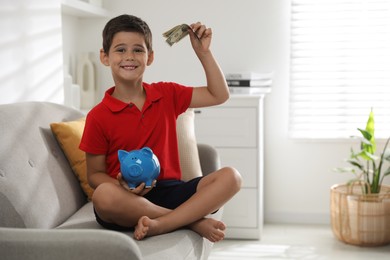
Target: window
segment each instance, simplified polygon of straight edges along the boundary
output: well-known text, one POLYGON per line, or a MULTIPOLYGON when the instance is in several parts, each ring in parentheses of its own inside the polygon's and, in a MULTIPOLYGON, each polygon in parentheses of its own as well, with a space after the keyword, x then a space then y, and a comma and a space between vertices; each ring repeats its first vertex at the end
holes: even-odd
POLYGON ((292 0, 291 12, 291 75, 289 131, 292 138, 347 138, 352 135, 359 135, 357 128, 364 128, 371 108, 373 109, 375 118, 376 138, 385 138, 390 137, 390 0, 292 0))

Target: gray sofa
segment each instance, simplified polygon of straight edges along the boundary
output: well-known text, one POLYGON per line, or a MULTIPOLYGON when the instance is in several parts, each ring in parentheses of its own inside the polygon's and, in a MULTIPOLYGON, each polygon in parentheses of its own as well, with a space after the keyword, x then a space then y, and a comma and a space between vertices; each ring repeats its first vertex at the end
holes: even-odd
MULTIPOLYGON (((0 142, 1 146, 0 159, 0 259, 51 259, 105 259, 170 259, 207 259, 213 244, 192 231, 184 229, 167 234, 148 238, 142 241, 134 241, 131 234, 105 230, 96 223, 91 202, 88 201, 63 152, 50 129, 50 123, 74 120, 84 116, 81 112, 61 105, 45 102, 26 102, 0 105, 0 142)), ((219 167, 218 157, 214 149, 207 145, 198 145, 198 149, 203 173, 208 173, 215 170, 219 167)), ((220 219, 221 215, 212 217, 220 219)))

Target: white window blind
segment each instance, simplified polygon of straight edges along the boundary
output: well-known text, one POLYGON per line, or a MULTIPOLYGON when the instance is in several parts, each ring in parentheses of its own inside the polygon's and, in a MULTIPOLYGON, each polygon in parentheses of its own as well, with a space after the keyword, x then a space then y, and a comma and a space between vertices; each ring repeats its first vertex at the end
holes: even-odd
POLYGON ((357 128, 364 128, 372 107, 375 118, 376 138, 387 138, 390 134, 390 0, 291 0, 291 74, 289 124, 290 136, 294 138, 347 138, 353 135, 359 135, 357 128))

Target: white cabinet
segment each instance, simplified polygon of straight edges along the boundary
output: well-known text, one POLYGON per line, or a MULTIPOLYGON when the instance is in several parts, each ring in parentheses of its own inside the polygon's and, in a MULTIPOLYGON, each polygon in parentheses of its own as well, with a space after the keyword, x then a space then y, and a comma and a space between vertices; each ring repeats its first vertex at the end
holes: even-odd
POLYGON ((260 239, 263 226, 263 112, 263 104, 264 94, 248 95, 238 95, 232 94, 229 100, 225 103, 219 106, 196 109, 195 129, 198 142, 210 144, 217 149, 220 157, 222 166, 231 166, 237 169, 241 174, 243 178, 243 184, 239 193, 230 201, 224 207, 223 216, 223 220, 227 227, 226 238, 251 239, 260 239))

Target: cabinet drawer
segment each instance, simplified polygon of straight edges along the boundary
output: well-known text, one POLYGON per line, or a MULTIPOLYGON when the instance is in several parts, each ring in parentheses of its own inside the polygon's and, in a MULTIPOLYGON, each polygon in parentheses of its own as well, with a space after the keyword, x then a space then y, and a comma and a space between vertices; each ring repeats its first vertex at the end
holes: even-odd
POLYGON ((256 228, 258 225, 258 206, 258 197, 256 189, 246 189, 244 188, 238 193, 228 202, 224 206, 223 211, 223 215, 222 219, 225 224, 229 227, 252 228, 256 228))
POLYGON ((217 148, 218 153, 220 157, 221 162, 221 166, 230 166, 235 168, 239 171, 241 175, 243 180, 242 187, 250 187, 254 188, 258 187, 258 170, 257 166, 259 161, 258 153, 256 148, 217 148))
POLYGON ((226 107, 211 107, 213 108, 196 109, 195 126, 195 130, 198 142, 209 144, 216 147, 257 147, 257 137, 256 139, 257 125, 256 108, 248 107, 250 108, 226 107))

